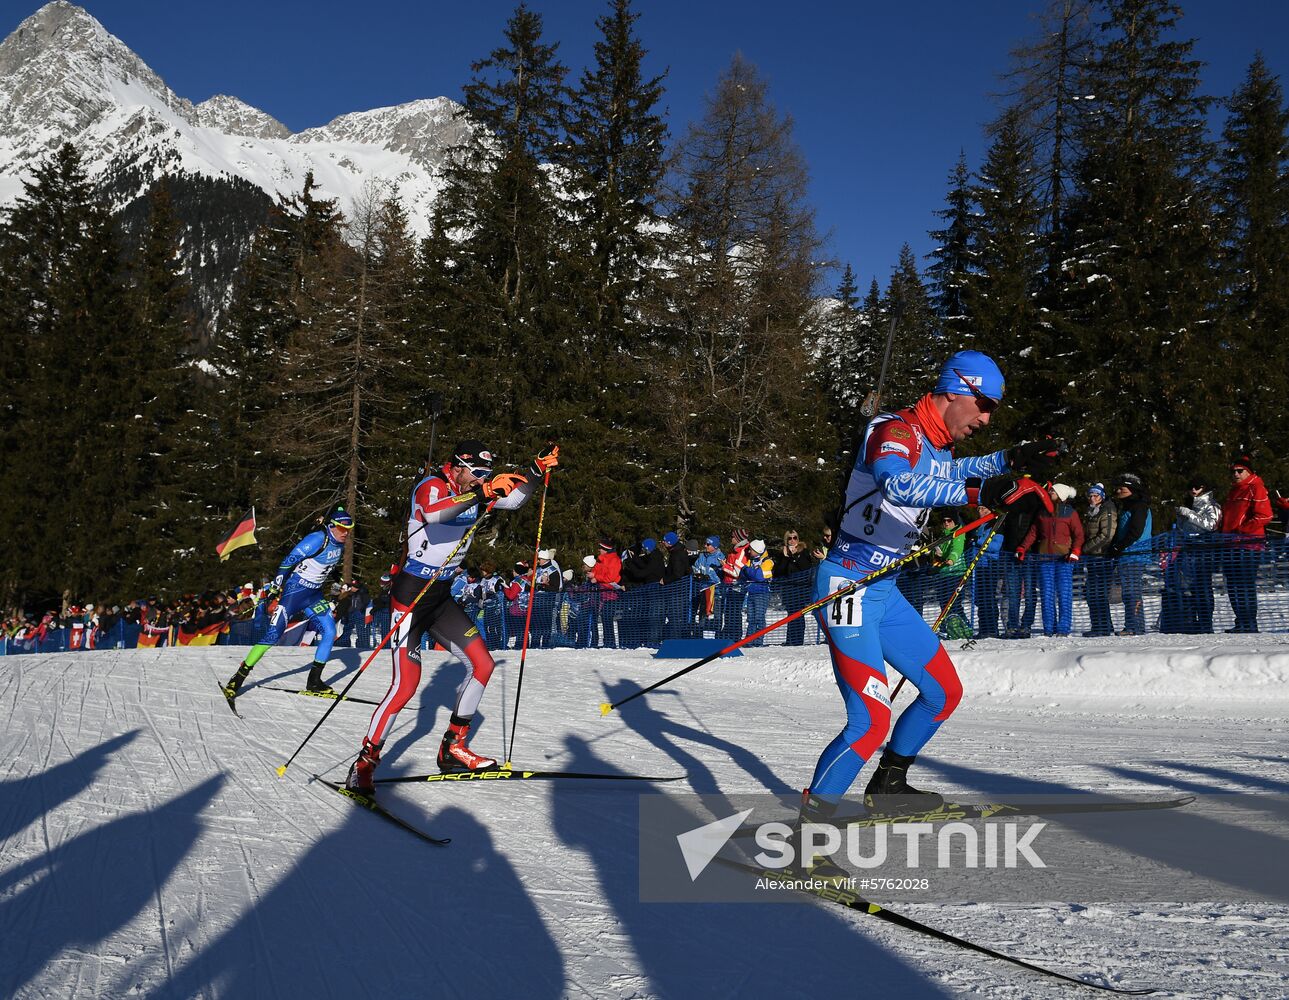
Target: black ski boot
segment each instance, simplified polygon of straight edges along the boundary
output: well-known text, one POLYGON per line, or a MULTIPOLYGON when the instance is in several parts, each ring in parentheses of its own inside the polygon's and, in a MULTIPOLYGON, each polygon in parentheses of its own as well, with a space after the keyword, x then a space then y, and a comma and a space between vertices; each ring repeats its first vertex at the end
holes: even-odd
POLYGON ((873 776, 865 789, 865 805, 876 813, 894 815, 932 812, 943 806, 943 797, 937 793, 924 791, 911 787, 907 782, 907 771, 915 761, 915 756, 899 756, 887 747, 884 751, 873 776))
POLYGON ((849 873, 834 863, 830 857, 807 852, 803 835, 803 826, 812 825, 831 826, 841 804, 837 800, 812 793, 809 788, 802 791, 802 803, 792 836, 796 869, 800 874, 822 879, 831 879, 836 882, 849 878, 849 873))
POLYGON ((305 689, 308 693, 333 696, 337 693, 321 680, 321 673, 326 664, 314 661, 311 666, 305 689))
POLYGON ((239 695, 240 688, 252 669, 243 661, 235 673, 224 686, 222 690, 230 703, 239 695))

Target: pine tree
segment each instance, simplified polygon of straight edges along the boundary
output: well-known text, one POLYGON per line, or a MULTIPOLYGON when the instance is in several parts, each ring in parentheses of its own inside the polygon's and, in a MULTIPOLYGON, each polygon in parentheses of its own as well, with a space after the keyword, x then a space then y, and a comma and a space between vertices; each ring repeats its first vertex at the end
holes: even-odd
POLYGON ((848 475, 853 461, 855 444, 859 429, 867 423, 868 416, 863 412, 864 404, 877 387, 884 348, 885 332, 877 329, 881 309, 880 296, 875 281, 867 302, 860 301, 853 268, 847 262, 835 295, 836 303, 824 318, 816 352, 819 360, 818 379, 826 391, 829 403, 829 421, 838 431, 839 452, 837 462, 843 476, 848 475))
POLYGON ((336 366, 343 365, 342 331, 348 331, 348 291, 342 272, 349 251, 342 238, 342 220, 333 200, 315 198, 316 185, 310 173, 300 194, 280 198, 255 240, 255 251, 241 270, 228 316, 206 359, 210 370, 208 411, 194 418, 214 436, 210 447, 220 461, 220 472, 207 485, 207 503, 215 517, 208 526, 206 544, 198 553, 211 576, 246 571, 214 564, 214 543, 251 505, 256 507, 260 554, 267 563, 333 504, 344 499, 345 450, 334 446, 348 424, 343 390, 334 391, 336 366))
POLYGON ((204 543, 205 506, 199 484, 205 481, 205 436, 195 424, 198 409, 194 404, 200 389, 193 361, 198 336, 191 308, 192 291, 182 267, 181 226, 165 179, 149 191, 150 212, 130 273, 134 333, 119 347, 134 375, 121 388, 133 396, 129 406, 137 413, 126 426, 124 444, 135 459, 122 473, 128 493, 114 529, 132 539, 137 563, 131 594, 154 590, 165 583, 182 591, 209 587, 211 581, 199 575, 202 561, 189 556, 204 543))
POLYGON ((0 238, 1 324, 11 364, 24 376, 11 384, 3 433, 6 458, 0 477, 0 493, 15 524, 37 526, 11 554, 3 582, 6 597, 52 596, 67 586, 76 596, 114 586, 120 572, 115 540, 106 533, 112 510, 121 500, 113 477, 120 472, 109 449, 118 420, 117 351, 126 332, 119 325, 124 314, 124 284, 110 220, 96 198, 74 146, 66 143, 37 168, 13 207, 8 211, 0 238))
POLYGON ((681 243, 671 293, 681 340, 675 369, 667 376, 671 433, 658 447, 673 477, 669 493, 685 520, 706 520, 718 495, 723 506, 745 517, 770 509, 821 510, 832 483, 824 471, 835 450, 834 432, 824 427, 825 402, 806 365, 806 345, 813 336, 818 239, 806 197, 807 169, 792 138, 792 120, 781 117, 768 100, 766 85, 753 66, 737 55, 709 98, 702 121, 692 124, 676 152, 674 220, 681 243))
POLYGON ((821 325, 817 354, 819 358, 819 376, 826 388, 835 424, 839 423, 845 412, 858 406, 863 397, 859 360, 862 348, 860 302, 853 268, 847 262, 834 296, 835 304, 821 325))
POLYGON ((1281 418, 1289 383, 1284 365, 1263 363, 1269 352, 1277 350, 1289 321, 1289 114, 1281 85, 1260 55, 1252 62, 1245 80, 1227 103, 1229 115, 1224 129, 1217 188, 1226 245, 1224 274, 1227 291, 1223 329, 1232 375, 1229 396, 1234 402, 1232 445, 1259 455, 1259 473, 1277 482, 1289 481, 1289 463, 1278 445, 1283 433, 1281 418))
POLYGON ((1088 90, 1083 86, 1087 67, 1094 54, 1093 3, 1089 0, 1052 0, 1039 19, 1035 40, 1012 51, 1013 68, 1003 77, 1008 83, 1014 127, 1018 121, 1032 146, 1036 165, 1041 165, 1036 192, 1041 211, 1040 228, 1046 250, 1047 283, 1057 282, 1068 246, 1065 222, 1066 202, 1074 185, 1072 165, 1079 159, 1078 121, 1088 90))
POLYGON ((934 308, 950 349, 955 350, 970 346, 972 328, 966 291, 973 270, 972 231, 973 226, 970 176, 964 152, 959 158, 950 176, 946 207, 934 213, 945 223, 942 228, 928 233, 939 245, 928 255, 934 262, 927 270, 926 275, 934 308))
POLYGON ((906 243, 901 249, 885 295, 885 310, 896 315, 896 329, 882 405, 882 409, 909 406, 931 389, 941 362, 951 353, 938 333, 938 320, 916 264, 916 259, 910 246, 906 243))
POLYGON ((1199 65, 1191 56, 1192 42, 1172 40, 1179 9, 1164 0, 1118 0, 1110 5, 1097 55, 1085 82, 1088 112, 1080 124, 1079 195, 1070 204, 1072 253, 1065 263, 1058 330, 1068 348, 1065 364, 1067 428, 1080 446, 1076 454, 1099 475, 1114 474, 1107 460, 1135 468, 1152 490, 1180 493, 1196 462, 1195 441, 1223 439, 1213 378, 1218 344, 1213 325, 1217 255, 1205 176, 1211 152, 1205 138, 1207 99, 1199 95, 1199 65))
POLYGON ((76 275, 77 316, 71 340, 62 347, 80 352, 85 364, 79 379, 75 408, 52 434, 69 431, 75 435, 70 445, 64 501, 68 534, 61 545, 61 575, 77 594, 98 593, 110 599, 125 600, 126 583, 132 583, 138 569, 134 527, 124 515, 141 484, 138 470, 151 464, 145 450, 145 437, 134 428, 146 420, 142 405, 148 397, 149 372, 136 366, 128 348, 135 333, 122 254, 111 219, 97 204, 90 211, 83 256, 76 275))
POLYGON ((565 210, 572 219, 570 256, 581 263, 589 303, 584 319, 598 340, 618 349, 647 332, 640 323, 632 321, 640 300, 651 297, 651 277, 660 253, 657 201, 664 168, 666 126, 657 108, 663 94, 662 77, 646 77, 642 66, 646 52, 633 30, 639 15, 632 12, 630 0, 611 0, 609 14, 596 20, 602 36, 594 45, 595 65, 583 72, 578 89, 570 96, 566 142, 558 148, 558 162, 569 171, 565 210))
POLYGON ((548 277, 551 243, 555 228, 554 195, 542 163, 553 160, 562 136, 566 68, 556 59, 557 45, 542 40, 542 16, 521 4, 505 25, 505 43, 472 65, 472 79, 464 88, 464 114, 475 130, 468 144, 458 151, 448 171, 448 187, 442 196, 446 229, 463 235, 463 248, 486 277, 511 317, 523 318, 548 277))
POLYGON ((352 576, 355 558, 366 577, 379 576, 399 554, 399 536, 416 470, 415 460, 427 445, 423 427, 428 412, 426 396, 441 373, 426 373, 426 350, 418 288, 420 261, 407 216, 393 191, 372 192, 358 205, 352 230, 356 251, 357 313, 348 366, 350 411, 346 507, 358 515, 361 529, 354 532, 344 567, 345 578, 352 576))
POLYGON ((1057 391, 1062 352, 1036 300, 1042 286, 1045 258, 1040 232, 1042 208, 1037 192, 1038 172, 1020 111, 1014 108, 1006 110, 991 130, 993 139, 970 198, 980 207, 972 236, 973 257, 977 270, 968 283, 966 294, 976 348, 996 358, 1005 372, 1008 391, 1007 404, 998 412, 993 425, 1005 438, 1009 433, 1033 435, 1051 421, 1046 402, 1057 391))
MULTIPOLYGON (((857 380, 857 392, 861 393, 861 405, 867 402, 870 407, 886 408, 891 401, 888 385, 882 382, 883 365, 889 370, 893 359, 888 359, 886 349, 887 340, 892 336, 892 315, 888 303, 884 300, 877 279, 873 278, 860 310, 860 328, 858 334, 860 349, 855 359, 855 376, 857 380), (882 391, 878 396, 879 385, 882 391)), ((853 437, 857 421, 867 420, 867 415, 862 414, 857 418, 853 413, 841 427, 844 442, 853 437)), ((892 354, 896 345, 892 339, 892 354)), ((897 322, 894 334, 899 333, 897 322)))
POLYGON ((291 308, 297 323, 288 333, 280 362, 268 383, 277 401, 271 419, 270 453, 274 471, 262 488, 267 488, 266 512, 291 536, 310 528, 317 517, 346 500, 352 426, 352 391, 355 374, 354 344, 361 341, 359 303, 352 275, 354 251, 344 242, 344 220, 334 199, 316 198, 309 184, 297 199, 295 263, 289 275, 291 308))
MULTIPOLYGON (((275 374, 283 363, 289 337, 299 324, 295 301, 300 209, 299 198, 280 198, 252 242, 252 250, 238 272, 228 313, 204 360, 210 373, 201 400, 205 408, 199 422, 211 431, 211 454, 217 456, 222 474, 209 481, 209 502, 217 519, 210 527, 209 549, 253 504, 261 514, 269 510, 266 488, 272 465, 273 418, 279 402, 274 388, 275 374)), ((287 542, 286 532, 268 520, 258 536, 267 548, 287 542)), ((312 176, 306 178, 306 189, 312 186, 312 176)))

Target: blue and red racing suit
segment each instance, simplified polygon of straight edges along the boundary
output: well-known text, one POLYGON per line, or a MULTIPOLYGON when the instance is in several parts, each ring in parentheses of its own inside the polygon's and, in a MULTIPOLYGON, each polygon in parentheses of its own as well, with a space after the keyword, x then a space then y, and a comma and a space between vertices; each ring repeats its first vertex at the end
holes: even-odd
MULTIPOLYGON (((892 572, 816 611, 830 650, 836 680, 846 707, 847 725, 824 750, 816 766, 810 790, 820 795, 841 796, 848 790, 869 757, 881 746, 890 727, 891 711, 885 664, 889 663, 918 688, 919 696, 900 716, 891 735, 890 749, 897 754, 914 757, 958 705, 963 691, 956 670, 935 633, 898 590, 892 572)), ((929 394, 908 410, 880 414, 870 423, 848 481, 840 525, 831 550, 816 572, 813 600, 818 600, 901 558, 914 547, 933 507, 967 505, 966 478, 996 475, 1009 468, 1005 452, 960 459, 953 458, 951 438, 929 394)))

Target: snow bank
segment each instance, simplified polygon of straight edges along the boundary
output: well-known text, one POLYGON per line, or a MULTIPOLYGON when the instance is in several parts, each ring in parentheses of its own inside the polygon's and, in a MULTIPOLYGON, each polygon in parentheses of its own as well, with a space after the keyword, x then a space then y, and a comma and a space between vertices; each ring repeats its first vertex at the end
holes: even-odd
MULTIPOLYGON (((1209 717, 1276 718, 1289 714, 1289 635, 1228 636, 1215 637, 1151 636, 1110 640, 1048 639, 980 641, 964 651, 961 641, 946 644, 964 683, 964 707, 996 705, 1034 706, 1069 711, 1209 717)), ((744 657, 721 665, 719 682, 802 689, 818 686, 830 691, 834 682, 825 649, 806 646, 789 654, 781 647, 749 651, 744 657)), ((899 676, 892 670, 892 686, 899 676)))

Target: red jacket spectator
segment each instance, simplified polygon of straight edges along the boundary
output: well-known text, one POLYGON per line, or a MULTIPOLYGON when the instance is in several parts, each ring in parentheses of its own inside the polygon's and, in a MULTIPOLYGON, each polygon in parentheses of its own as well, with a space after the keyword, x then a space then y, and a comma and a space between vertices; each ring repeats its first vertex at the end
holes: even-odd
POLYGON ((1044 555, 1072 556, 1077 559, 1081 555, 1085 537, 1081 518, 1070 504, 1062 503, 1057 506, 1052 514, 1041 513, 1034 521, 1017 550, 1018 556, 1028 551, 1038 542, 1037 552, 1044 555))
MULTIPOLYGON (((1239 456, 1232 464, 1233 485, 1222 505, 1222 517, 1218 529, 1220 533, 1245 535, 1261 541, 1265 536, 1265 529, 1273 517, 1269 495, 1263 480, 1253 472, 1251 463, 1247 456, 1239 456)), ((1249 547, 1261 547, 1252 543, 1249 547)))
POLYGON ((616 600, 618 587, 621 581, 621 557, 612 548, 610 542, 602 542, 594 566, 589 571, 589 577, 601 588, 603 600, 616 600))
POLYGON ((749 563, 749 536, 744 528, 734 528, 731 538, 732 544, 731 551, 726 555, 721 568, 722 579, 725 584, 733 584, 739 581, 743 568, 749 563))

